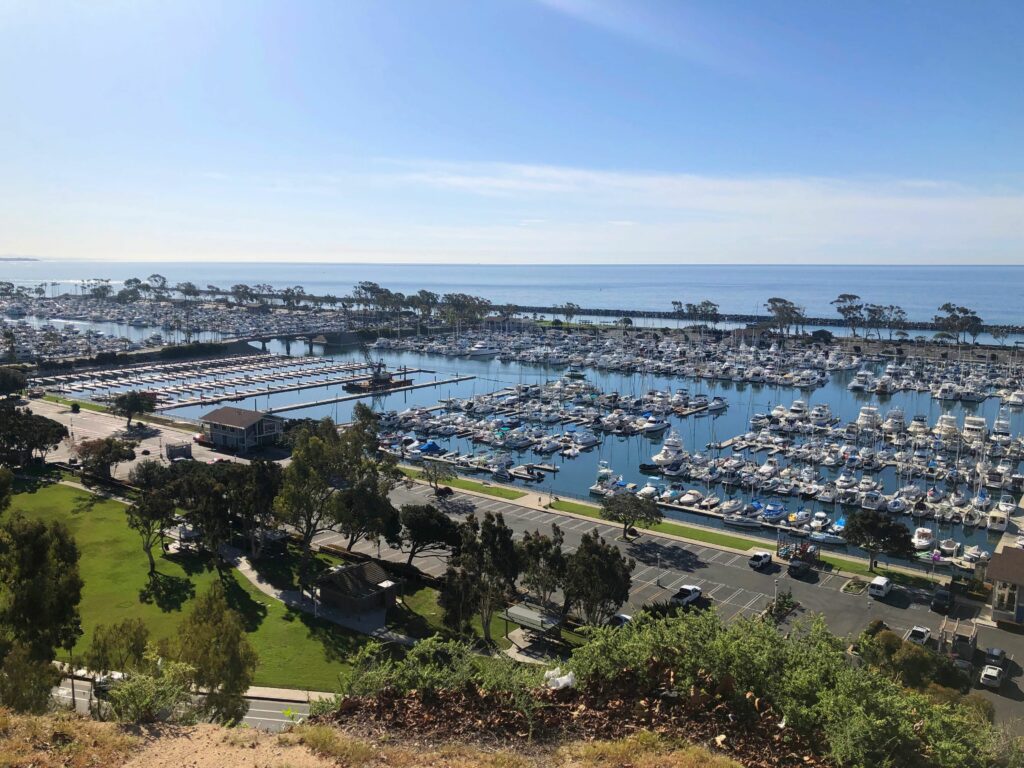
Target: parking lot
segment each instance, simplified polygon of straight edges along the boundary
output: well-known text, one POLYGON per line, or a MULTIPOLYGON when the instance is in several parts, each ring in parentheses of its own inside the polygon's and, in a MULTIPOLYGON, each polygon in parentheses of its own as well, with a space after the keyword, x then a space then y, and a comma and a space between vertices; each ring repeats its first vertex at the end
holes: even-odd
MULTIPOLYGON (((811 613, 821 613, 834 633, 855 638, 873 619, 882 619, 888 627, 902 636, 915 625, 925 626, 936 636, 944 617, 930 609, 931 590, 898 587, 884 600, 841 592, 848 579, 835 573, 814 571, 804 578, 792 578, 777 561, 761 571, 749 568, 747 554, 646 534, 629 543, 617 540, 622 527, 552 511, 535 509, 504 500, 457 492, 446 504, 454 516, 461 519, 468 511, 501 513, 518 538, 526 531, 547 530, 555 522, 563 531, 567 550, 573 552, 583 534, 596 528, 602 536, 636 561, 629 602, 622 612, 634 611, 646 604, 667 599, 683 584, 695 584, 727 621, 761 612, 777 589, 791 591, 799 606, 794 618, 811 613)), ((1007 678, 998 691, 982 688, 977 681, 979 669, 975 668, 972 689, 993 702, 999 721, 1015 723, 1024 717, 1024 694, 1019 686, 1023 670, 1018 660, 1024 658, 1024 634, 988 626, 979 626, 978 649, 996 646, 1008 651, 1007 678)), ((437 502, 430 487, 417 483, 411 487, 401 486, 392 493, 393 504, 437 502)), ((959 600, 950 614, 950 619, 972 620, 978 616, 981 606, 959 600)), ((441 576, 445 567, 443 558, 419 558, 416 565, 433 576, 441 576)), ((380 557, 404 562, 406 555, 381 546, 380 557)), ((343 543, 339 534, 327 533, 318 540, 337 545, 343 543)), ((377 555, 377 546, 362 542, 355 549, 377 555)))

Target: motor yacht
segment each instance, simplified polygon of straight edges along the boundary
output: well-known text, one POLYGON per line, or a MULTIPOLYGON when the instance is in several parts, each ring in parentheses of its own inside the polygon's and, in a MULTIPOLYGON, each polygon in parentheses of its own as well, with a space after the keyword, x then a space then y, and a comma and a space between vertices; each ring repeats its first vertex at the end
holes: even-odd
POLYGON ((987 422, 984 417, 969 415, 965 416, 963 428, 961 433, 964 441, 967 445, 971 445, 977 442, 984 442, 988 436, 988 427, 987 422))
POLYGON ((664 440, 661 450, 652 457, 652 462, 659 466, 668 466, 673 464, 686 458, 686 454, 683 448, 682 439, 677 431, 672 430, 664 440))
POLYGON ((913 548, 917 551, 923 551, 933 549, 934 545, 934 534, 931 529, 922 527, 917 527, 913 533, 911 541, 913 548))
POLYGON ((904 431, 906 427, 904 413, 901 408, 896 407, 890 409, 886 414, 886 418, 882 425, 882 431, 888 434, 898 433, 904 431))
POLYGON ((949 413, 943 413, 938 419, 935 426, 932 430, 933 435, 944 441, 951 441, 959 438, 960 434, 959 427, 955 416, 949 413))
POLYGON ((912 418, 911 422, 907 428, 907 432, 912 436, 916 436, 923 435, 929 432, 927 417, 922 414, 917 414, 912 418))
POLYGON ((862 430, 873 430, 878 429, 881 425, 882 421, 879 415, 877 407, 869 405, 862 407, 855 424, 862 430))
POLYGON ((989 511, 986 516, 986 521, 988 529, 992 531, 1001 532, 1006 530, 1008 526, 1009 518, 1010 517, 998 507, 989 511))

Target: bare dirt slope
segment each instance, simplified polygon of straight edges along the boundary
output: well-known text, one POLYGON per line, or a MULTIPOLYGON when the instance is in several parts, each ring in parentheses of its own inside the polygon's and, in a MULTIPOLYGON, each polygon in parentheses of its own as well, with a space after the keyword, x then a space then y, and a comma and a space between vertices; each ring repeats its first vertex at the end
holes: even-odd
POLYGON ((740 764, 697 747, 670 742, 650 733, 639 733, 628 738, 610 741, 577 741, 540 748, 494 749, 459 743, 369 741, 354 737, 330 725, 299 726, 290 733, 275 735, 247 729, 227 729, 210 725, 135 729, 63 715, 21 717, 0 711, 0 768, 331 768, 339 765, 348 768, 741 768, 740 764))

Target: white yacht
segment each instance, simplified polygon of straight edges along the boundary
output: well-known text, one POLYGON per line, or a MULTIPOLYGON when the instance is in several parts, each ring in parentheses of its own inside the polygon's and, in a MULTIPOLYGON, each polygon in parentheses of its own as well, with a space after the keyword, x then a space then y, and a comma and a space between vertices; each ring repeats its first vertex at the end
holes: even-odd
POLYGON ((679 434, 676 430, 672 430, 664 440, 661 450, 652 457, 652 462, 659 466, 668 466, 684 459, 686 455, 683 447, 682 440, 679 434))
POLYGON ((869 370, 862 369, 856 373, 848 385, 848 389, 851 391, 865 391, 872 383, 872 376, 869 370))
POLYGON ((655 433, 663 431, 669 427, 670 425, 668 421, 652 414, 643 422, 642 431, 646 433, 655 433))
POLYGON ((904 412, 902 408, 894 407, 887 412, 885 420, 882 425, 882 431, 890 434, 901 432, 906 428, 904 412))
POLYGON ((1009 520, 1009 516, 997 506, 997 507, 989 511, 986 516, 987 526, 991 531, 1006 531, 1009 520))
POLYGON ((957 438, 960 434, 958 423, 955 416, 949 413, 943 413, 938 419, 935 426, 932 430, 933 435, 943 440, 952 440, 957 438))
POLYGON ((927 417, 923 414, 916 414, 907 429, 908 433, 913 436, 923 435, 929 432, 927 417))
POLYGON ((965 417, 962 432, 962 436, 966 444, 971 445, 976 442, 984 442, 988 435, 988 427, 987 422, 983 416, 977 416, 969 415, 965 417))
POLYGON ((993 443, 1005 446, 1011 441, 1011 433, 1010 416, 1008 407, 1004 406, 999 409, 997 417, 994 421, 992 431, 989 438, 993 443))
POLYGON ((501 351, 485 341, 478 341, 465 352, 466 356, 471 357, 493 357, 498 355, 501 351))
POLYGON ((1019 408, 1024 407, 1024 390, 1018 389, 1007 395, 1004 402, 1009 406, 1015 408, 1019 408))
POLYGON ((873 430, 878 428, 882 423, 876 406, 867 405, 862 407, 856 421, 857 426, 863 429, 869 429, 873 430))
POLYGON ((954 382, 948 381, 944 381, 934 392, 934 397, 939 400, 948 401, 954 401, 959 399, 959 388, 954 382))
POLYGON ((795 419, 802 420, 807 417, 808 410, 806 402, 799 399, 793 402, 788 410, 788 416, 795 419))
POLYGON ((809 412, 808 417, 811 423, 816 426, 826 426, 832 420, 833 416, 829 405, 824 403, 814 406, 809 412))
POLYGON ((912 545, 915 550, 920 551, 931 549, 934 547, 934 535, 932 529, 921 527, 916 528, 912 537, 912 545))

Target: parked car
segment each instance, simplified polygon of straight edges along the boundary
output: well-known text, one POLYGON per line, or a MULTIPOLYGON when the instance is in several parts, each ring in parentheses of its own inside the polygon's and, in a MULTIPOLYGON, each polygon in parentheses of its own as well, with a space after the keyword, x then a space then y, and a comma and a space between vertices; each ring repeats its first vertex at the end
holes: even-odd
POLYGON ((1007 658, 1005 650, 997 647, 991 647, 985 650, 985 665, 995 666, 1004 669, 1005 667, 1007 658))
POLYGON ((930 639, 931 631, 929 628, 917 625, 913 627, 906 632, 903 639, 906 641, 920 645, 926 645, 930 639))
POLYGON ((991 665, 986 665, 982 670, 979 679, 980 685, 990 688, 996 689, 1001 686, 1005 673, 1003 669, 997 666, 991 665))
POLYGON ((678 591, 669 598, 670 603, 677 606, 684 607, 691 605, 701 598, 702 592, 699 586, 692 585, 683 585, 678 591))
POLYGON ((760 551, 755 553, 748 559, 748 564, 752 569, 759 570, 766 567, 772 563, 772 555, 766 551, 760 551))
POLYGON ((939 587, 934 592, 930 602, 931 609, 943 614, 948 614, 951 610, 954 603, 951 591, 945 587, 939 587))
POLYGON ((113 686, 125 679, 124 673, 117 671, 113 671, 99 675, 93 679, 93 685, 94 691, 98 694, 104 694, 110 691, 113 686))
POLYGON ((624 626, 632 621, 632 616, 627 614, 618 613, 609 618, 607 622, 607 626, 618 628, 624 626))
POLYGON ((882 599, 888 596, 893 587, 892 581, 885 577, 879 576, 874 578, 868 586, 867 591, 870 596, 878 599, 882 599))
POLYGON ((435 489, 434 495, 439 498, 446 498, 451 497, 454 493, 453 489, 447 486, 443 486, 435 489))
POLYGON ((798 578, 802 578, 808 575, 811 570, 811 565, 807 561, 801 560, 793 560, 788 563, 787 572, 791 577, 798 578))

